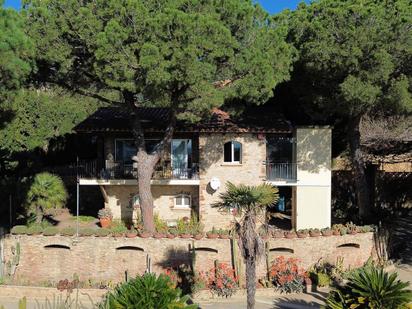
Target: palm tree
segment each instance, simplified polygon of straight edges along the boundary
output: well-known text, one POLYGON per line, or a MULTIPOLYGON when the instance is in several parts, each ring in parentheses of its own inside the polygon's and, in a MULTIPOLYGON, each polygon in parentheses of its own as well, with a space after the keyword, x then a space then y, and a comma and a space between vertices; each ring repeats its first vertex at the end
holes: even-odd
POLYGON ((237 186, 230 182, 227 182, 227 192, 220 194, 220 201, 214 204, 213 207, 217 207, 221 209, 228 210, 234 209, 241 218, 236 220, 235 227, 236 232, 239 237, 239 248, 246 265, 247 309, 253 309, 255 305, 256 279, 256 265, 259 260, 264 254, 264 244, 256 230, 256 223, 258 216, 264 214, 266 207, 278 201, 278 189, 270 185, 266 184, 255 186, 239 185, 237 186))
POLYGON ((48 210, 53 209, 58 209, 64 207, 67 199, 68 195, 63 182, 59 176, 44 172, 36 175, 32 184, 27 194, 27 199, 26 201, 29 208, 32 211, 36 214, 36 222, 39 223, 42 221, 44 213, 48 210))

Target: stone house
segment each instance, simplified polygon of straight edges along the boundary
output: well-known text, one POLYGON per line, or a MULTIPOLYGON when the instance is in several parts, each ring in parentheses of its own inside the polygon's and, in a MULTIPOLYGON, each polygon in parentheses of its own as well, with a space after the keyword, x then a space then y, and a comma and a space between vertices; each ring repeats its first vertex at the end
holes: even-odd
MULTIPOLYGON (((331 223, 331 129, 327 127, 294 127, 287 121, 274 119, 264 123, 232 120, 225 112, 214 110, 209 120, 193 125, 178 123, 174 136, 164 156, 159 163, 152 178, 152 192, 154 199, 154 212, 167 221, 172 222, 181 217, 189 217, 194 214, 204 223, 206 231, 215 228, 227 228, 233 219, 233 215, 211 207, 225 189, 225 183, 229 181, 238 184, 256 185, 266 182, 279 188, 281 198, 277 205, 273 205, 274 211, 290 219, 290 228, 320 228, 329 227, 331 223)), ((96 157, 91 160, 80 159, 78 165, 78 178, 80 186, 99 186, 104 198, 104 207, 110 207, 115 217, 127 221, 135 219, 139 209, 139 197, 135 167, 131 158, 136 153, 130 129, 128 113, 115 108, 102 108, 78 125, 75 129, 78 134, 89 135, 96 147, 96 157)), ((143 120, 147 149, 153 148, 161 137, 168 114, 167 109, 153 108, 143 108, 139 110, 143 120)))

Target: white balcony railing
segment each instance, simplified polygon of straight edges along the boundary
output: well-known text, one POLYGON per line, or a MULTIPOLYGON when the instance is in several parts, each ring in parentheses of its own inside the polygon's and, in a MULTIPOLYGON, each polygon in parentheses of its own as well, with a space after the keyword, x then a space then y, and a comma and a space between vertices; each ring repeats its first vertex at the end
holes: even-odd
POLYGON ((266 179, 270 181, 296 181, 297 177, 297 164, 295 163, 281 163, 265 162, 266 168, 266 179))

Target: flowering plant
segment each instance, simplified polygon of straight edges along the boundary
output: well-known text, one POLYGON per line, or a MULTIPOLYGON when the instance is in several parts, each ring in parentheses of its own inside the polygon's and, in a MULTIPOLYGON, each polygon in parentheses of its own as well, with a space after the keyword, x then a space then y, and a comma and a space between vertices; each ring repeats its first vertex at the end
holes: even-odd
POLYGON ((169 278, 172 283, 174 288, 176 288, 179 282, 179 279, 177 271, 176 271, 171 267, 169 267, 165 269, 164 274, 169 278))
POLYGON ((304 288, 304 283, 307 276, 306 271, 303 269, 298 267, 298 260, 293 258, 287 258, 280 256, 275 259, 271 266, 269 273, 271 279, 274 285, 283 293, 302 292, 304 288))
POLYGON ((215 293, 219 296, 225 297, 229 297, 236 293, 238 286, 238 279, 235 274, 234 270, 228 265, 224 263, 217 263, 215 267, 210 270, 208 274, 208 286, 211 291, 215 293))

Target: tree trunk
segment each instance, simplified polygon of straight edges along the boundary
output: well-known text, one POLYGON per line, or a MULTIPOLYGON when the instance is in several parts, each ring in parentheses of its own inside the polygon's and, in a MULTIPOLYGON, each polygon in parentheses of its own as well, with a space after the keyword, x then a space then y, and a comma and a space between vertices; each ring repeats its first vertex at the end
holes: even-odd
POLYGON ((166 147, 170 142, 172 138, 176 122, 175 112, 172 109, 168 125, 165 131, 164 135, 155 152, 148 154, 146 150, 144 131, 142 127, 141 121, 134 98, 134 94, 126 91, 122 94, 125 102, 129 108, 132 115, 132 130, 134 137, 137 150, 136 156, 132 160, 136 162, 137 168, 137 177, 139 193, 140 209, 144 227, 146 231, 155 232, 153 208, 154 208, 152 192, 151 191, 151 179, 156 165, 159 161, 166 147))
POLYGON ((359 127, 362 115, 359 115, 352 120, 349 125, 348 131, 348 135, 350 150, 351 159, 353 167, 357 201, 359 212, 359 216, 362 221, 368 221, 370 218, 370 197, 368 183, 365 170, 365 165, 364 158, 361 147, 360 134, 359 127))
POLYGON ((158 160, 154 160, 153 156, 148 155, 145 151, 141 151, 137 153, 137 161, 138 179, 139 199, 142 219, 145 230, 151 232, 155 232, 154 219, 153 208, 154 208, 152 192, 151 191, 151 179, 154 171, 154 167, 158 160))
POLYGON ((255 305, 256 280, 256 261, 255 257, 249 256, 246 260, 246 277, 247 299, 247 309, 254 309, 255 305))

